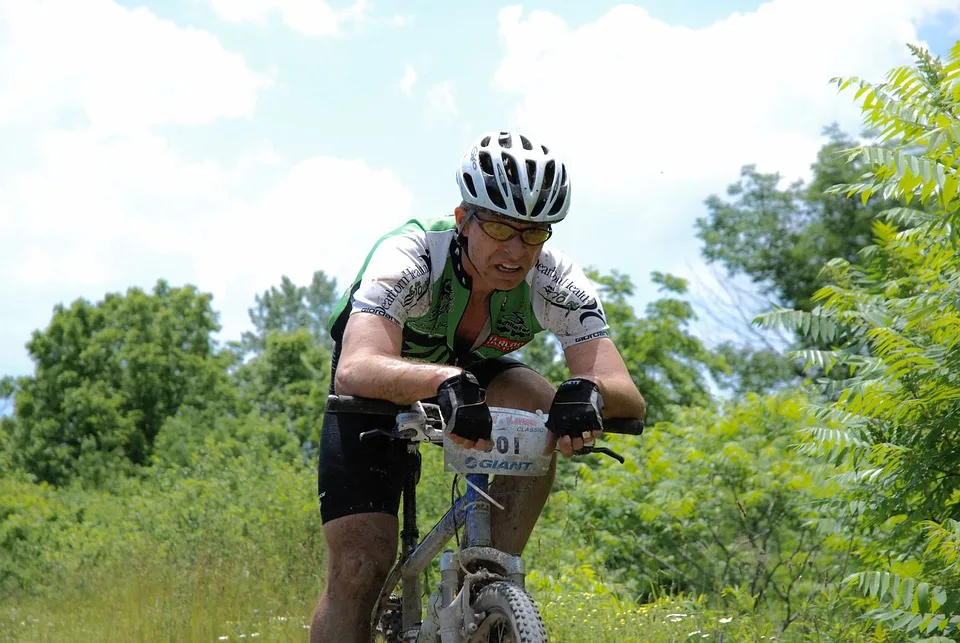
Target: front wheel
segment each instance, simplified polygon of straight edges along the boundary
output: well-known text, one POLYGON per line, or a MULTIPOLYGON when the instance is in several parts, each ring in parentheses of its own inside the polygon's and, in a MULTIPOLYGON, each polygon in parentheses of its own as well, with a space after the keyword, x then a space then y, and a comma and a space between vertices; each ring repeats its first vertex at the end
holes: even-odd
POLYGON ((546 643, 548 639, 540 613, 533 600, 527 592, 514 583, 507 581, 498 581, 486 586, 481 590, 474 602, 473 608, 477 613, 485 612, 485 616, 474 635, 469 639, 470 643, 546 643))

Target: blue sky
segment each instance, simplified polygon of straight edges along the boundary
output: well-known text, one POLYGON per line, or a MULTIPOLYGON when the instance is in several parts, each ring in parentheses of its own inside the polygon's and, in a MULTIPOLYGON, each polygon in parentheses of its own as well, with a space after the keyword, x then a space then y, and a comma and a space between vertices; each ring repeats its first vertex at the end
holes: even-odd
POLYGON ((32 331, 47 325, 54 305, 83 297, 93 301, 133 285, 149 288, 159 277, 212 292, 223 323, 222 340, 240 336, 255 295, 287 276, 302 284, 319 268, 345 282, 380 233, 411 216, 447 215, 460 199, 453 176, 461 154, 482 131, 518 127, 564 153, 572 170, 574 208, 552 241, 584 265, 629 273, 637 284, 637 306, 657 296, 647 277, 654 270, 710 281, 692 231, 704 199, 736 180, 740 165, 753 162, 791 178, 804 177, 821 143, 820 129, 833 120, 855 132, 860 119, 849 95, 837 95, 828 78, 854 74, 877 80, 891 67, 909 60, 904 42, 927 44, 941 55, 958 39, 958 0, 774 0, 770 2, 655 1, 626 5, 603 2, 542 2, 534 5, 370 0, 356 4, 293 0, 168 0, 150 3, 103 0, 0 0, 0 313, 0 375, 32 372, 24 346, 32 331))

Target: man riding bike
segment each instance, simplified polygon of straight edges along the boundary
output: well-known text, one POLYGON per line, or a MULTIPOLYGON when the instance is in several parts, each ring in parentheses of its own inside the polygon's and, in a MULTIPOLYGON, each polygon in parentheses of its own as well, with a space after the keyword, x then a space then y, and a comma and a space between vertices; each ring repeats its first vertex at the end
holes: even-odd
MULTIPOLYGON (((604 417, 645 417, 645 404, 609 335, 603 308, 593 285, 573 261, 546 243, 554 224, 567 217, 572 189, 566 167, 547 147, 515 132, 491 132, 480 137, 462 158, 456 175, 463 200, 451 217, 410 221, 379 239, 331 316, 331 335, 335 342, 330 393, 384 399, 403 405, 434 398, 439 405, 451 439, 463 447, 483 450, 490 447, 490 406, 549 411, 548 425, 557 450, 567 457, 600 434, 604 417), (556 389, 535 370, 508 356, 545 329, 558 338, 572 377, 556 389)), ((328 554, 327 584, 313 614, 310 641, 370 641, 369 615, 380 588, 397 554, 398 513, 402 484, 403 443, 378 436, 360 442, 359 435, 383 422, 383 418, 327 413, 321 429, 318 490, 328 554)), ((549 494, 555 474, 555 457, 549 475, 541 477, 497 477, 490 486, 491 496, 507 508, 491 517, 493 546, 521 555, 549 494)))

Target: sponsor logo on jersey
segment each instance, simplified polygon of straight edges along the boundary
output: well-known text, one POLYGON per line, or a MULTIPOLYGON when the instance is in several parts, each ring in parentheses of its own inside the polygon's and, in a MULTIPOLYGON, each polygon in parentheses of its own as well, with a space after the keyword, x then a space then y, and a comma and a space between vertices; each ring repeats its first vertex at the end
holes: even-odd
POLYGON ((609 336, 608 331, 604 330, 596 332, 590 334, 576 339, 574 343, 578 343, 601 337, 605 337, 609 336))
POLYGON ((551 267, 539 262, 535 266, 538 273, 549 279, 551 283, 545 285, 540 295, 548 304, 568 310, 573 311, 583 308, 594 309, 598 307, 595 299, 590 296, 589 292, 577 284, 574 279, 564 277, 558 273, 556 267, 551 267))
POLYGON ((481 346, 492 348, 504 352, 511 352, 520 348, 526 344, 526 341, 519 341, 506 338, 496 334, 491 334, 481 346))
POLYGON ((417 280, 412 283, 407 293, 402 300, 402 304, 404 308, 409 308, 425 296, 429 290, 425 280, 417 280))
POLYGON ((425 255, 420 255, 420 261, 415 268, 404 268, 392 287, 388 287, 380 305, 385 309, 391 308, 399 295, 410 285, 411 291, 400 301, 404 307, 408 307, 421 298, 427 291, 426 283, 420 279, 429 273, 429 258, 425 255))
POLYGON ((452 301, 453 297, 452 288, 452 280, 445 277, 441 284, 439 291, 438 299, 429 318, 431 321, 436 322, 440 317, 444 317, 449 314, 452 308, 452 301))
POLYGON ((515 337, 527 337, 532 334, 530 329, 527 325, 523 314, 519 312, 513 312, 500 316, 497 321, 496 332, 515 337))
POLYGON ((543 292, 539 295, 549 304, 572 312, 581 308, 584 304, 569 292, 555 287, 551 285, 546 285, 543 292))
POLYGON ((399 320, 398 320, 387 312, 383 307, 365 307, 360 310, 360 312, 374 314, 379 316, 384 317, 392 321, 397 324, 400 324, 399 320))

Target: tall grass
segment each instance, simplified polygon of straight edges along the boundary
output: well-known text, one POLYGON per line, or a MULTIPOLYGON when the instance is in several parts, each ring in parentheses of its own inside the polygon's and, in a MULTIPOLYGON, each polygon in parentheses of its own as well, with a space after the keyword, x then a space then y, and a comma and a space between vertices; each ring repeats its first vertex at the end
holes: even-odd
MULTIPOLYGON (((315 496, 314 464, 262 455, 224 454, 213 448, 187 466, 153 468, 140 479, 119 482, 109 490, 55 489, 0 477, 0 641, 307 641, 310 615, 324 584, 325 552, 315 496)), ((583 536, 567 514, 568 496, 563 491, 551 499, 525 555, 528 566, 528 589, 538 602, 553 641, 623 642, 628 641, 776 641, 776 630, 761 614, 711 609, 702 598, 664 596, 643 606, 612 582, 603 567, 603 552, 583 536)), ((421 534, 443 513, 450 498, 450 476, 442 473, 442 452, 427 451, 421 487, 421 534)))
POLYGON ((249 639, 302 641, 319 587, 319 578, 315 573, 283 582, 282 570, 268 566, 255 567, 222 561, 207 567, 181 569, 160 567, 148 556, 130 561, 127 567, 89 577, 79 586, 66 586, 61 596, 31 597, 11 605, 8 601, 0 611, 0 639, 24 641, 208 641, 249 639))

